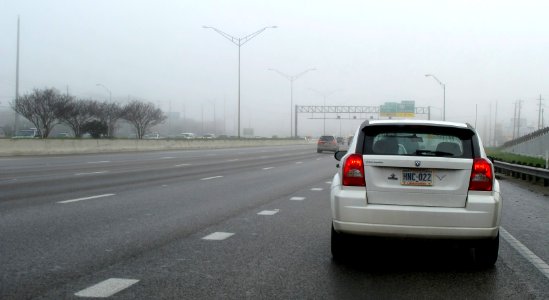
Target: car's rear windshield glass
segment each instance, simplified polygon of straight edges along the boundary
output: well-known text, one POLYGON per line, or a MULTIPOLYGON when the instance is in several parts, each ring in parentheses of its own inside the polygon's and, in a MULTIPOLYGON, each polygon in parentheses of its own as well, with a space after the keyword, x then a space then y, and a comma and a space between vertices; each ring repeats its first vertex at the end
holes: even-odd
POLYGON ((334 137, 332 136, 321 136, 320 139, 322 141, 330 141, 334 140, 334 137))
POLYGON ((473 158, 472 136, 475 133, 471 130, 463 128, 432 126, 426 126, 406 125, 396 126, 368 126, 364 128, 365 137, 364 141, 363 154, 378 155, 424 156, 452 157, 461 158, 473 158))

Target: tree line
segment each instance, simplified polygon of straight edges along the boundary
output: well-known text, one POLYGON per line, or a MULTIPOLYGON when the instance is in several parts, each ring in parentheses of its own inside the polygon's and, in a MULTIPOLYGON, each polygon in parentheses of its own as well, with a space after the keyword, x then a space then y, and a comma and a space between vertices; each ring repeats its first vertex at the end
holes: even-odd
POLYGON ((12 110, 29 120, 37 129, 42 138, 47 138, 55 126, 62 123, 71 128, 75 137, 80 138, 83 134, 88 133, 94 138, 107 137, 113 137, 116 123, 121 119, 126 121, 134 127, 138 139, 142 139, 145 134, 150 128, 163 122, 167 117, 161 110, 151 103, 138 100, 132 100, 124 105, 113 102, 101 102, 90 99, 81 99, 68 94, 62 94, 54 88, 47 88, 43 89, 34 89, 32 92, 19 97, 11 103, 12 110))

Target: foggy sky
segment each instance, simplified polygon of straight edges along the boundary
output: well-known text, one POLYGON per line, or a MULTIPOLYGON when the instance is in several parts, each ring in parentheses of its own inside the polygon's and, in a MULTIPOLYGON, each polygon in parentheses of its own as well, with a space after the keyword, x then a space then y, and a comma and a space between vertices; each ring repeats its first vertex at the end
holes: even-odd
MULTIPOLYGON (((137 1, 78 0, 53 1, 0 0, 0 108, 14 99, 17 15, 21 18, 20 94, 36 88, 53 87, 81 98, 108 99, 108 92, 95 84, 100 83, 112 90, 113 99, 123 102, 132 96, 156 103, 165 111, 184 111, 187 117, 200 119, 203 106, 206 119, 213 119, 213 102, 218 120, 226 116, 228 134, 236 134, 237 82, 238 47, 203 25, 216 27, 234 36, 243 37, 263 27, 277 25, 278 29, 268 29, 241 47, 241 89, 242 127, 254 127, 256 136, 290 135, 290 85, 288 80, 267 69, 274 68, 292 76, 312 67, 318 70, 306 74, 294 82, 294 105, 322 105, 324 99, 310 89, 335 93, 327 98, 327 105, 380 105, 387 101, 416 100, 416 106, 433 106, 433 118, 441 118, 443 88, 432 78, 425 78, 425 74, 433 74, 446 84, 446 119, 452 121, 475 123, 475 105, 478 105, 478 128, 488 126, 490 102, 493 114, 498 101, 498 122, 508 123, 513 115, 515 101, 524 99, 522 113, 537 128, 539 95, 549 99, 549 3, 545 1, 204 1, 137 1)), ((322 133, 322 120, 308 120, 306 115, 299 115, 300 135, 318 135, 322 133)), ((360 121, 342 121, 342 134, 351 134, 360 121)), ((327 121, 328 132, 339 134, 339 121, 327 121)))

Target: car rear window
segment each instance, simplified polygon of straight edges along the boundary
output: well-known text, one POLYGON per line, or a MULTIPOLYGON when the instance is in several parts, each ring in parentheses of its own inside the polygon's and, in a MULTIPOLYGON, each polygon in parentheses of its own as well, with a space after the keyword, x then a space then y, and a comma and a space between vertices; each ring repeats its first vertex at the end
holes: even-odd
POLYGON ((332 136, 321 136, 320 139, 322 141, 333 141, 334 139, 334 137, 332 136))
POLYGON ((437 126, 428 126, 404 125, 396 126, 368 126, 363 129, 365 136, 363 150, 363 154, 378 155, 426 156, 450 157, 461 158, 473 158, 474 153, 472 144, 473 131, 469 129, 461 128, 437 126))

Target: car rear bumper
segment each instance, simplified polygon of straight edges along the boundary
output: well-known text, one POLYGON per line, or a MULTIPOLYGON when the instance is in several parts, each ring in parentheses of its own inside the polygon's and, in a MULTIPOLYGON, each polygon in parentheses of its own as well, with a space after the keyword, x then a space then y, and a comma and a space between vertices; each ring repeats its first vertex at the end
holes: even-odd
MULTIPOLYGON (((501 211, 501 198, 498 192, 470 192, 465 207, 454 208, 448 207, 413 206, 401 205, 368 204, 364 187, 346 187, 342 189, 340 185, 333 183, 331 193, 332 216, 334 229, 339 232, 362 235, 373 236, 453 239, 479 239, 495 237, 499 230, 501 211)), ((338 181, 337 174, 334 182, 338 181)))

